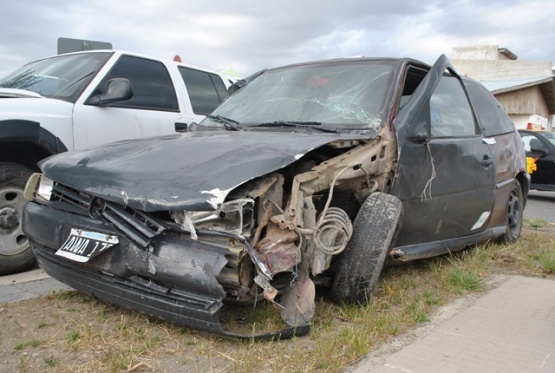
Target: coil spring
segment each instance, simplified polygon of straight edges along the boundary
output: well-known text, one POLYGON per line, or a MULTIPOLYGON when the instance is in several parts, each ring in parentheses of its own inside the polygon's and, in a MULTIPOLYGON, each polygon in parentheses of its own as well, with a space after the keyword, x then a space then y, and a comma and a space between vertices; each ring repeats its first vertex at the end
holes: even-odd
POLYGON ((335 255, 341 253, 346 247, 352 235, 353 230, 351 220, 345 211, 337 207, 330 207, 323 218, 321 218, 315 229, 314 237, 314 241, 317 248, 326 254, 331 255, 335 255))

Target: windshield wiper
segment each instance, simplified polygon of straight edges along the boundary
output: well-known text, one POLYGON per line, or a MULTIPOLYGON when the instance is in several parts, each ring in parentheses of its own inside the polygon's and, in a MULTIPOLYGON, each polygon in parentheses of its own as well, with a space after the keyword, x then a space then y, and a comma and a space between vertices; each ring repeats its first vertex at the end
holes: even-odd
POLYGON ((237 131, 242 130, 242 129, 239 122, 230 118, 225 117, 218 115, 206 115, 206 117, 215 121, 223 124, 226 130, 232 130, 237 131))
POLYGON ((322 125, 322 122, 308 121, 276 121, 272 122, 265 122, 248 126, 251 127, 284 127, 309 128, 321 131, 321 132, 338 133, 336 129, 327 128, 323 127, 316 127, 322 125))
POLYGON ((58 92, 54 93, 53 97, 58 97, 63 93, 67 91, 68 89, 72 87, 78 83, 82 81, 96 72, 97 71, 93 70, 77 79, 67 86, 58 92))

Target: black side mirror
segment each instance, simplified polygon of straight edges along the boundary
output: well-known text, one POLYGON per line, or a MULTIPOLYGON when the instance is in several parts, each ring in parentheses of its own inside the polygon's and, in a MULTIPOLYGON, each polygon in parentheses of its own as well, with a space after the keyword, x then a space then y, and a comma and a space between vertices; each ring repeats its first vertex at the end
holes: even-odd
POLYGON ((104 94, 94 95, 90 100, 91 105, 104 106, 113 103, 128 100, 133 96, 133 92, 132 88, 131 83, 128 79, 120 78, 114 78, 107 82, 106 92, 104 94))
POLYGON ((426 143, 430 141, 430 137, 426 128, 426 121, 421 120, 412 124, 407 131, 406 137, 407 141, 415 143, 426 143))
POLYGON ((540 148, 534 148, 536 147, 531 148, 531 152, 539 153, 544 155, 548 153, 546 149, 542 146, 538 147, 540 148))
POLYGON ((547 154, 548 152, 547 148, 537 139, 532 139, 530 142, 530 151, 533 152, 544 154, 547 154))

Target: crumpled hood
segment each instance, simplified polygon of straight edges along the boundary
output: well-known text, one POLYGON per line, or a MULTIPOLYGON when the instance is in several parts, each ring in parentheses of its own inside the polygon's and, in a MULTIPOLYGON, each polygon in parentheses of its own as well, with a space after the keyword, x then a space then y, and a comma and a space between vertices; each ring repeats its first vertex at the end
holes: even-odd
POLYGON ((244 131, 212 131, 190 133, 139 140, 122 141, 93 149, 63 153, 49 158, 40 164, 45 176, 65 185, 98 197, 145 211, 168 210, 180 210, 199 211, 215 209, 223 202, 230 191, 246 181, 272 172, 292 163, 311 150, 338 139, 361 139, 369 137, 355 134, 279 133, 244 131))

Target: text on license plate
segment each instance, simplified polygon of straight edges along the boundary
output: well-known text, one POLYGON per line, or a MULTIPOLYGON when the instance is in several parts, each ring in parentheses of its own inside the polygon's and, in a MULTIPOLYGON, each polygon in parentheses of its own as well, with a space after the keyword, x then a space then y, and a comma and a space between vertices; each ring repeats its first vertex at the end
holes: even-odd
POLYGON ((55 254, 79 262, 86 262, 91 258, 105 251, 111 247, 119 243, 118 237, 101 233, 88 231, 72 228, 69 237, 55 254))

